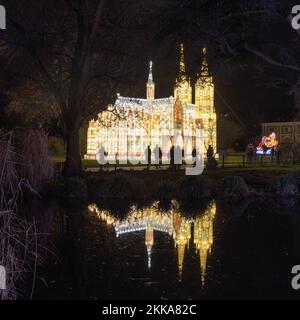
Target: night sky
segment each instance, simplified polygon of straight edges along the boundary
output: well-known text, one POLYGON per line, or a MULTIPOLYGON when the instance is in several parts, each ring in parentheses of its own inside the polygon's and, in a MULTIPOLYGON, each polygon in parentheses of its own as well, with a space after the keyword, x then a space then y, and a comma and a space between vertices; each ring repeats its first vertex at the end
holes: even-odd
MULTIPOLYGON (((216 109, 218 114, 227 114, 229 118, 239 122, 245 129, 245 135, 250 136, 259 132, 261 122, 282 121, 297 119, 297 110, 294 95, 290 92, 299 75, 295 72, 269 65, 243 49, 240 41, 232 41, 237 49, 237 56, 230 57, 220 49, 221 40, 208 38, 206 33, 197 32, 209 17, 204 11, 212 4, 219 3, 221 8, 228 8, 227 14, 231 14, 231 7, 233 3, 237 6, 245 5, 246 1, 200 1, 173 1, 164 0, 160 2, 154 2, 159 7, 154 10, 153 18, 146 31, 141 30, 139 37, 141 43, 134 43, 141 52, 136 58, 133 64, 135 74, 134 81, 118 87, 116 91, 125 96, 145 97, 145 85, 147 80, 149 59, 154 62, 154 80, 156 84, 156 97, 165 97, 173 95, 174 82, 178 73, 179 53, 179 44, 184 42, 187 73, 194 83, 197 74, 200 70, 203 46, 208 47, 208 58, 210 69, 214 77, 216 90, 216 109)), ((294 57, 299 57, 299 45, 294 46, 298 36, 286 19, 266 15, 247 19, 248 36, 247 41, 255 48, 278 60, 282 61, 287 53, 294 57)), ((232 21, 227 27, 230 31, 227 40, 240 37, 240 25, 243 20, 232 21)), ((259 4, 280 2, 285 11, 284 17, 291 10, 293 1, 258 0, 259 4)), ((8 89, 6 79, 2 79, 1 92, 5 98, 8 89)), ((7 2, 8 12, 13 11, 18 3, 7 2)), ((5 74, 4 78, 14 78, 13 74, 5 74)), ((12 81, 12 86, 19 86, 18 81, 12 81)), ((2 58, 2 65, 6 66, 8 62, 2 58)), ((150 6, 150 2, 145 0, 145 7, 150 6)), ((7 99, 2 99, 2 107, 7 99)), ((48 1, 44 4, 54 3, 52 1, 48 1)), ((20 62, 23 56, 18 56, 20 62)))
MULTIPOLYGON (((218 49, 212 44, 208 44, 202 39, 192 35, 181 26, 175 24, 170 37, 156 39, 146 57, 137 63, 138 67, 137 85, 129 88, 127 92, 119 93, 140 97, 145 97, 145 84, 147 80, 148 68, 148 60, 154 60, 154 78, 156 85, 156 97, 165 97, 173 95, 174 82, 178 72, 179 50, 179 43, 183 42, 185 46, 185 56, 187 72, 193 83, 200 68, 202 56, 202 46, 208 46, 208 57, 210 69, 213 74, 215 83, 216 109, 218 114, 225 114, 229 117, 242 123, 249 129, 245 134, 249 136, 260 132, 260 122, 298 120, 298 111, 294 95, 291 91, 297 79, 297 73, 265 63, 254 56, 241 50, 236 58, 229 61, 219 54, 218 49)), ((253 29, 251 36, 251 42, 255 48, 262 49, 266 46, 268 53, 275 58, 285 50, 297 56, 297 50, 294 46, 295 32, 287 20, 272 18, 266 28, 264 25, 257 29, 253 29)), ((285 1, 285 10, 292 8, 292 1, 285 1)))

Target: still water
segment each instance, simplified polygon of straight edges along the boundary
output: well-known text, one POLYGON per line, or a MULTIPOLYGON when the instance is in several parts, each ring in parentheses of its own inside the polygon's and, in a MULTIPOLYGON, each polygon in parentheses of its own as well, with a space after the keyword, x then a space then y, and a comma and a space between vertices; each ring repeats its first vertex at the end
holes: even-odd
MULTIPOLYGON (((292 266, 300 263, 300 205, 292 200, 281 202, 270 200, 233 203, 215 200, 205 205, 187 212, 175 201, 164 207, 158 201, 154 201, 143 207, 133 205, 121 206, 99 204, 90 204, 81 208, 69 206, 48 205, 49 242, 50 249, 42 266, 38 268, 33 299, 232 299, 259 299, 300 298, 300 292, 291 289, 292 266)), ((37 208, 42 215, 43 209, 37 208)))

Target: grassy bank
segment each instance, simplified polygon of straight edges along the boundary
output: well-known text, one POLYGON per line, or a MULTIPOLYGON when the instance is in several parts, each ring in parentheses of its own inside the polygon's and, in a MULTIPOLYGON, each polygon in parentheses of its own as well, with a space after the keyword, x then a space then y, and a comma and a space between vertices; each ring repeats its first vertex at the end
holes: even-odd
MULTIPOLYGON (((215 170, 204 170, 203 175, 196 177, 189 177, 185 175, 185 170, 175 171, 170 171, 166 165, 163 169, 157 169, 152 165, 150 172, 143 167, 136 168, 126 165, 126 169, 118 166, 116 170, 113 165, 103 170, 94 160, 81 160, 86 173, 82 177, 67 179, 65 180, 61 178, 47 185, 44 194, 54 195, 54 197, 64 197, 76 200, 88 198, 105 199, 109 198, 128 199, 136 199, 146 198, 167 199, 184 197, 195 201, 199 198, 213 195, 222 196, 230 196, 249 197, 252 195, 258 196, 271 195, 296 195, 300 194, 300 180, 298 185, 297 172, 300 172, 300 166, 295 165, 291 166, 281 167, 276 165, 264 167, 259 166, 248 168, 220 167, 215 170), (223 186, 226 180, 226 188, 223 186)), ((56 157, 52 159, 56 164, 64 162, 64 158, 60 157, 56 157)))
POLYGON ((300 175, 290 170, 290 168, 278 168, 262 170, 261 168, 256 170, 250 169, 229 169, 205 170, 202 176, 185 176, 185 170, 176 171, 162 170, 147 171, 149 170, 133 171, 126 170, 86 172, 83 176, 65 179, 61 177, 56 179, 45 186, 43 193, 45 197, 61 198, 76 201, 90 200, 125 199, 145 199, 170 200, 175 198, 184 201, 192 203, 196 203, 204 199, 215 197, 222 197, 243 198, 255 196, 300 196, 300 175))

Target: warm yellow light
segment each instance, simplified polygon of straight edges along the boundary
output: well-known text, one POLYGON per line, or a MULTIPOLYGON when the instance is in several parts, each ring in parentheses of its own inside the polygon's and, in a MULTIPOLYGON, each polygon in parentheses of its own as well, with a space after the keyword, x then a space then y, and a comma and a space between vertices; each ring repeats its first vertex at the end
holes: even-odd
POLYGON ((179 74, 176 80, 174 91, 174 97, 159 99, 155 98, 155 84, 153 80, 152 66, 151 62, 148 80, 146 87, 146 99, 122 97, 118 94, 117 99, 114 105, 109 105, 107 110, 99 114, 97 120, 90 121, 87 138, 87 159, 95 159, 99 148, 103 147, 108 155, 107 160, 116 159, 120 161, 130 158, 140 162, 145 160, 145 152, 148 145, 153 149, 158 143, 163 154, 163 160, 166 160, 172 144, 175 140, 174 136, 176 129, 179 133, 179 144, 185 150, 185 154, 189 154, 196 145, 199 139, 197 133, 201 127, 204 131, 203 138, 204 149, 196 151, 204 153, 210 144, 216 151, 216 116, 214 104, 214 85, 213 80, 209 73, 206 55, 206 49, 203 50, 204 57, 202 62, 201 71, 195 86, 195 104, 192 104, 192 88, 189 79, 186 74, 183 45, 181 45, 181 52, 179 68, 179 74))
POLYGON ((198 253, 200 259, 201 281, 203 286, 205 280, 207 265, 207 259, 211 251, 213 244, 213 226, 216 213, 216 204, 214 201, 203 214, 194 219, 187 219, 182 216, 174 204, 172 209, 163 213, 159 208, 159 202, 155 202, 148 208, 138 210, 134 205, 130 210, 126 218, 122 219, 114 218, 108 211, 100 211, 96 205, 89 206, 89 210, 97 215, 101 220, 114 227, 117 236, 138 231, 144 231, 145 238, 144 240, 148 255, 148 265, 151 265, 151 252, 155 242, 154 231, 163 232, 168 234, 173 238, 177 253, 177 261, 179 274, 182 274, 186 250, 192 250, 189 246, 190 242, 193 242, 198 253), (192 225, 194 225, 194 232, 192 237, 192 225))

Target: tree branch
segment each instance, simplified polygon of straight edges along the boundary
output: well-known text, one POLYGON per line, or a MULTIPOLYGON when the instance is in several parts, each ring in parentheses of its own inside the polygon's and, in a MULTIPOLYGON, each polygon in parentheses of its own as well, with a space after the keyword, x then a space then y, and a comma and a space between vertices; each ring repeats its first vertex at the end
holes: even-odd
POLYGON ((244 46, 244 48, 249 52, 256 56, 262 60, 274 66, 290 70, 298 72, 300 72, 300 67, 294 65, 286 64, 279 62, 269 57, 263 53, 255 49, 249 47, 249 46, 245 41, 244 46))

